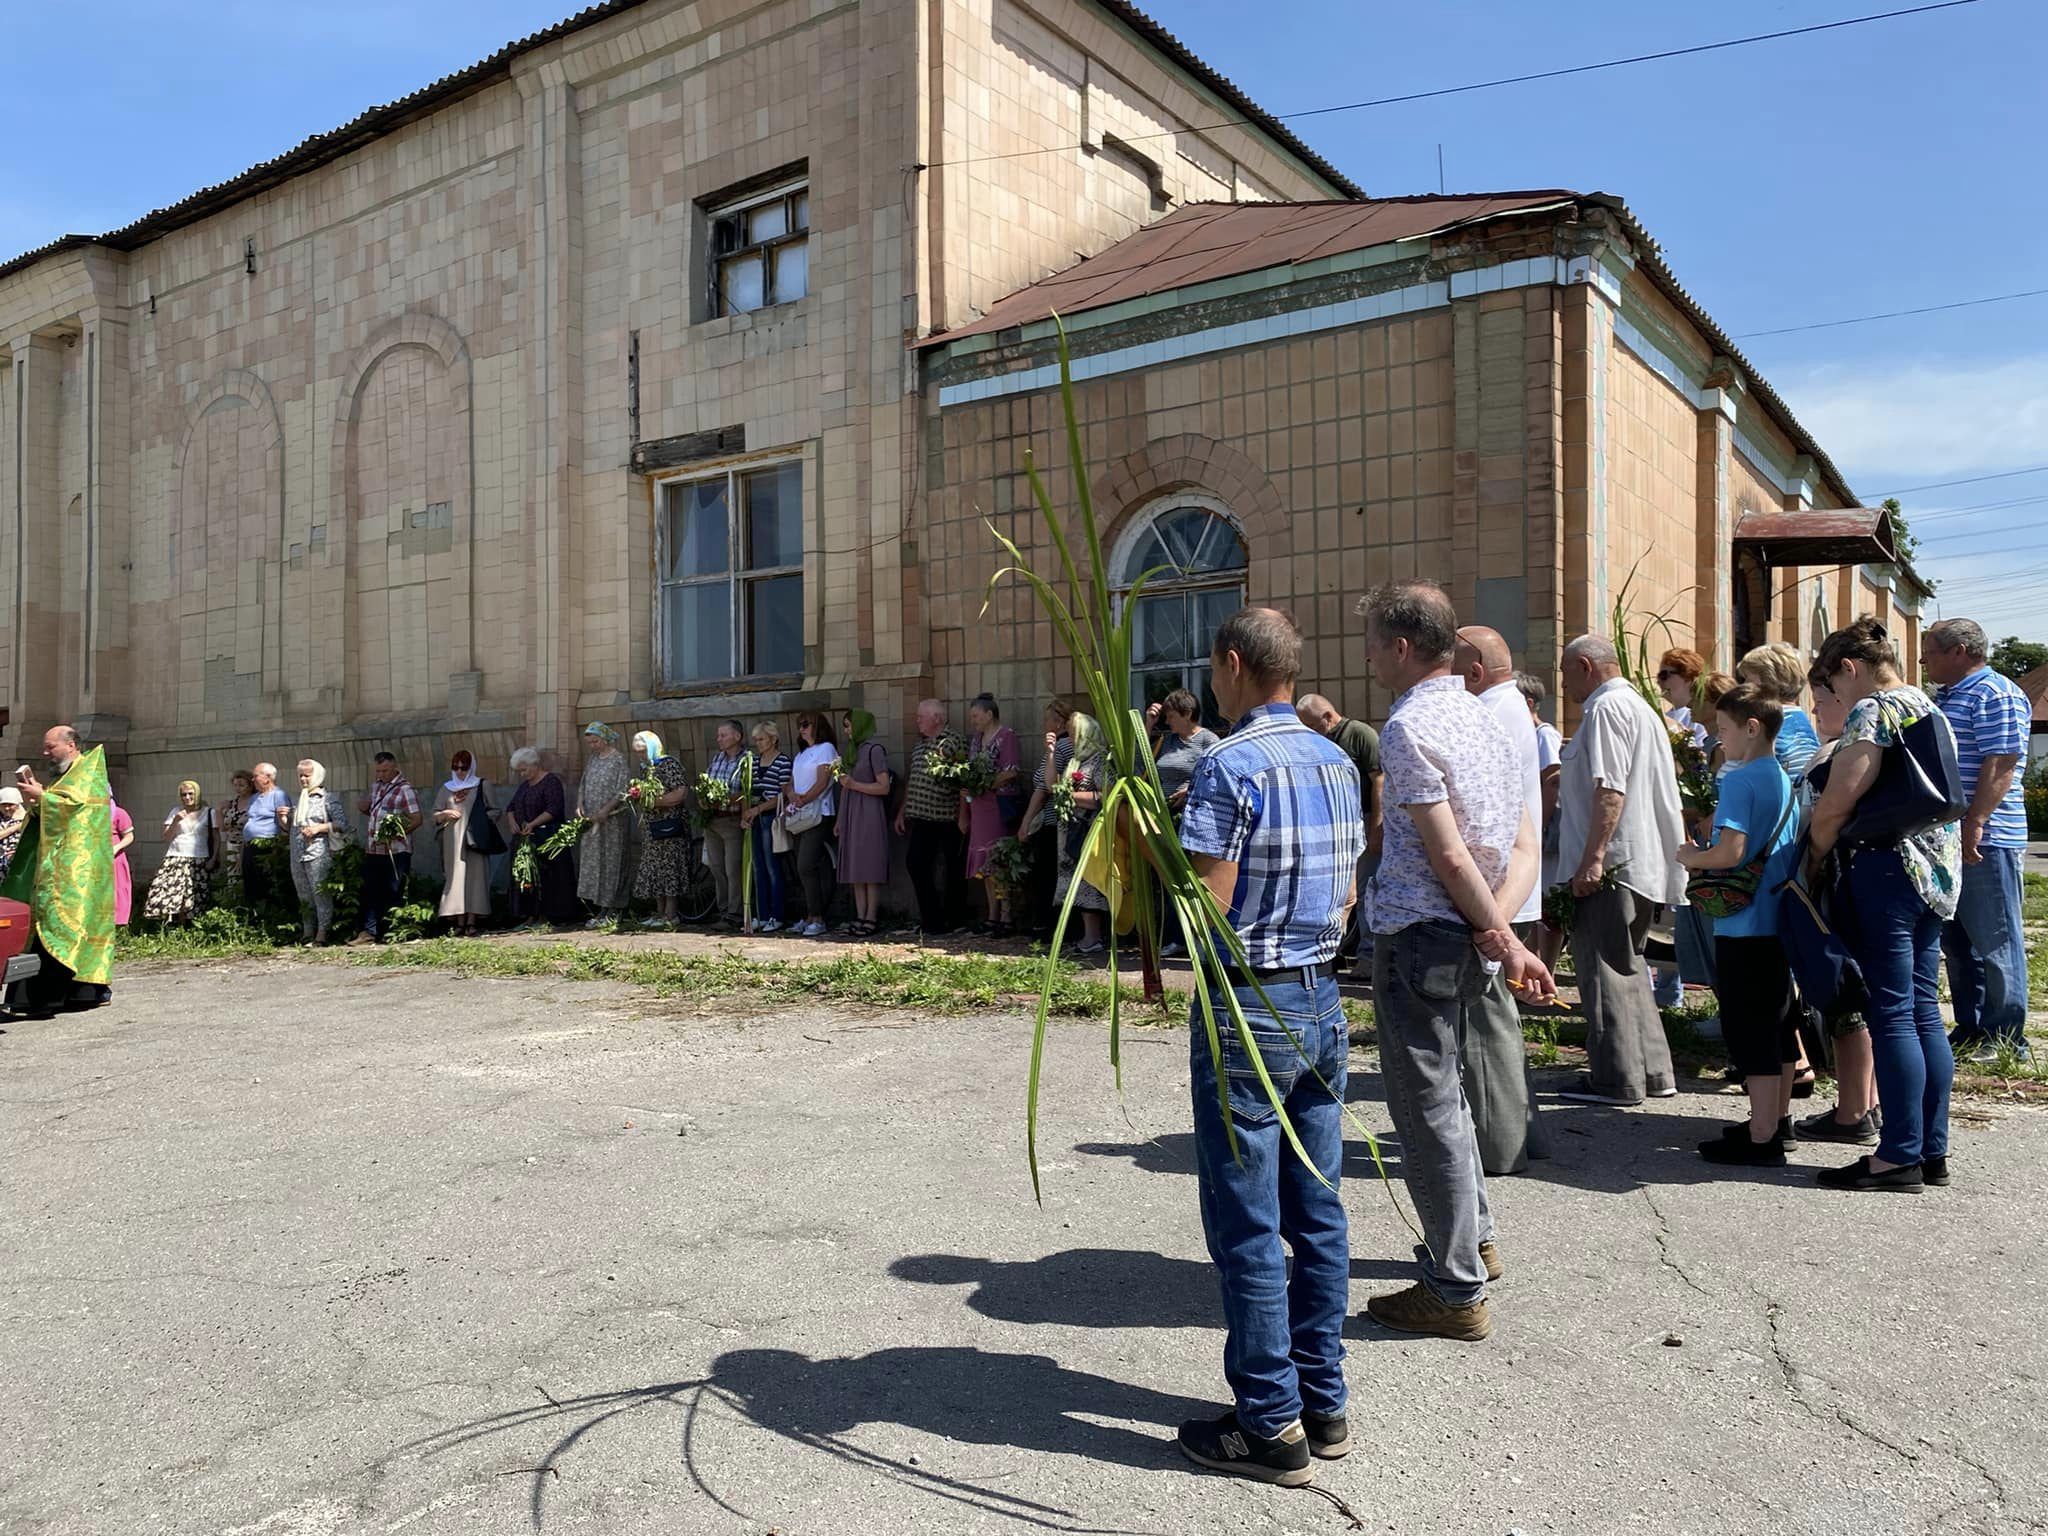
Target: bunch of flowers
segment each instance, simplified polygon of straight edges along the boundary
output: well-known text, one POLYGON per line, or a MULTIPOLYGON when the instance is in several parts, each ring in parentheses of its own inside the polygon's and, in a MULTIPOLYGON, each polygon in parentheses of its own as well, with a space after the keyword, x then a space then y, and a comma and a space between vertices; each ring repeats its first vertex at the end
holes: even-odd
POLYGON ((1683 729, 1673 729, 1670 734, 1682 808, 1689 822, 1712 817, 1717 806, 1718 786, 1707 752, 1699 743, 1696 733, 1683 729))
POLYGON ((624 792, 621 802, 631 806, 645 817, 651 817, 660 813, 659 800, 671 791, 657 776, 650 773, 631 781, 624 792))
POLYGON ((1029 875, 1031 860, 1029 848, 1016 836, 1006 836, 998 841, 989 849, 983 872, 1005 895, 1021 892, 1029 875))
POLYGON ((410 828, 408 818, 400 812, 390 811, 382 815, 375 824, 370 841, 386 843, 388 849, 391 845, 405 843, 410 837, 410 828))
POLYGON ((962 748, 953 747, 927 762, 927 771, 933 780, 956 789, 969 801, 993 788, 996 774, 992 761, 987 755, 967 755, 962 748))
POLYGON ((574 816, 564 823, 540 843, 539 856, 551 861, 575 847, 591 825, 590 820, 583 816, 574 816))
POLYGON ((1056 780, 1047 791, 1047 806, 1056 813, 1059 821, 1064 824, 1072 820, 1078 812, 1076 794, 1089 786, 1087 776, 1079 771, 1071 771, 1066 775, 1056 780))
POLYGON ((736 785, 708 772, 697 774, 692 787, 698 823, 704 825, 716 816, 741 809, 744 803, 741 792, 736 785))
MULTIPOLYGON (((1569 940, 1575 921, 1576 907, 1580 899, 1568 881, 1547 888, 1542 896, 1541 918, 1544 924, 1564 940, 1569 940)), ((1618 887, 1624 865, 1604 869, 1597 886, 1599 891, 1609 891, 1618 887)))
POLYGON ((531 891, 537 883, 537 860, 534 841, 530 838, 521 839, 512 856, 511 867, 512 878, 520 891, 531 891))

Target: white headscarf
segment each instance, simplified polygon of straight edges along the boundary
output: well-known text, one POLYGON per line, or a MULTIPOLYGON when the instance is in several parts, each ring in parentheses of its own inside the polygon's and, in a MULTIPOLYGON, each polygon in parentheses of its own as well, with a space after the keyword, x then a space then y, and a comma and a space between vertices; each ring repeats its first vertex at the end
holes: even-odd
POLYGON ((665 754, 663 744, 659 736, 653 732, 644 730, 636 733, 631 740, 634 749, 643 752, 650 765, 661 761, 665 754))
POLYGON ((301 790, 297 800, 294 816, 301 825, 320 819, 313 814, 312 807, 315 796, 320 796, 322 810, 324 811, 324 798, 322 794, 326 773, 323 765, 313 760, 305 760, 311 768, 310 783, 301 790))
POLYGON ((482 782, 474 770, 473 762, 471 771, 463 775, 452 775, 444 784, 444 788, 452 793, 475 789, 482 782))

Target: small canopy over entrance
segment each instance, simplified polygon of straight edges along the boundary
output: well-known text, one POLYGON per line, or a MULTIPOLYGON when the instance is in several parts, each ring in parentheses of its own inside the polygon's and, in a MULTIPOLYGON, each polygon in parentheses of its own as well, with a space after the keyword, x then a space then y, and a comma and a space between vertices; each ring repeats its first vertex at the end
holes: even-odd
POLYGON ((1766 568, 1900 563, 1888 516, 1881 507, 1785 512, 1745 511, 1738 521, 1733 540, 1739 553, 1746 548, 1766 568))

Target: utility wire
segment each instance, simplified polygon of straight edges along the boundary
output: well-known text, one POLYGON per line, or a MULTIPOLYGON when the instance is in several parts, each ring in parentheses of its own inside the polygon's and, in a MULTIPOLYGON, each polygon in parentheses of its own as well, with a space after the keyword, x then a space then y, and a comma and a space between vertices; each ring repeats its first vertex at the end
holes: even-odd
MULTIPOLYGON (((1708 53, 1978 4, 1981 0, 1939 0, 1929 4, 1619 58, 1422 91, 1269 115, 1264 119, 1241 118, 1148 134, 1118 136, 1125 143, 1177 137, 1180 132, 1204 133, 1235 127, 1263 127, 1272 120, 1291 121, 1451 96, 1512 85, 1551 80, 1639 64, 1708 53)), ((1080 146, 1060 145, 932 162, 924 170, 1051 153, 1063 153, 1080 146)))
POLYGON ((1898 497, 1919 492, 1950 487, 1982 483, 2040 473, 2048 472, 2048 465, 2040 465, 2006 472, 1896 489, 1873 494, 1880 500, 1890 497, 1898 497))
POLYGON ((1895 318, 1928 314, 2048 295, 2048 287, 1944 304, 1905 309, 1842 319, 1735 334, 1734 339, 1753 339, 1854 325, 1895 318))

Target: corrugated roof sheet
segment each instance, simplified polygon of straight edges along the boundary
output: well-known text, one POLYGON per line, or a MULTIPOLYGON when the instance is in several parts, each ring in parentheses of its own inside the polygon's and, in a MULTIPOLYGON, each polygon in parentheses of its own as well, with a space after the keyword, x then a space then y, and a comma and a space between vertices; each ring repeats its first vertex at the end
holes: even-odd
MULTIPOLYGON (((371 107, 337 129, 310 137, 282 154, 101 236, 71 235, 0 263, 0 278, 64 249, 95 242, 128 251, 329 162, 510 75, 512 63, 527 53, 643 4, 646 0, 604 0, 530 36, 511 42, 482 60, 388 104, 371 107)), ((1095 0, 1101 7, 1222 98, 1246 120, 1271 136, 1341 192, 1362 196, 1358 188, 1226 78, 1197 57, 1169 31, 1126 0, 1095 0)))
POLYGON ((1103 251, 1000 299, 980 320, 926 340, 930 345, 1075 314, 1199 283, 1423 236, 1470 220, 1573 203, 1580 194, 1555 189, 1475 195, 1430 196, 1346 202, 1190 203, 1103 251))

